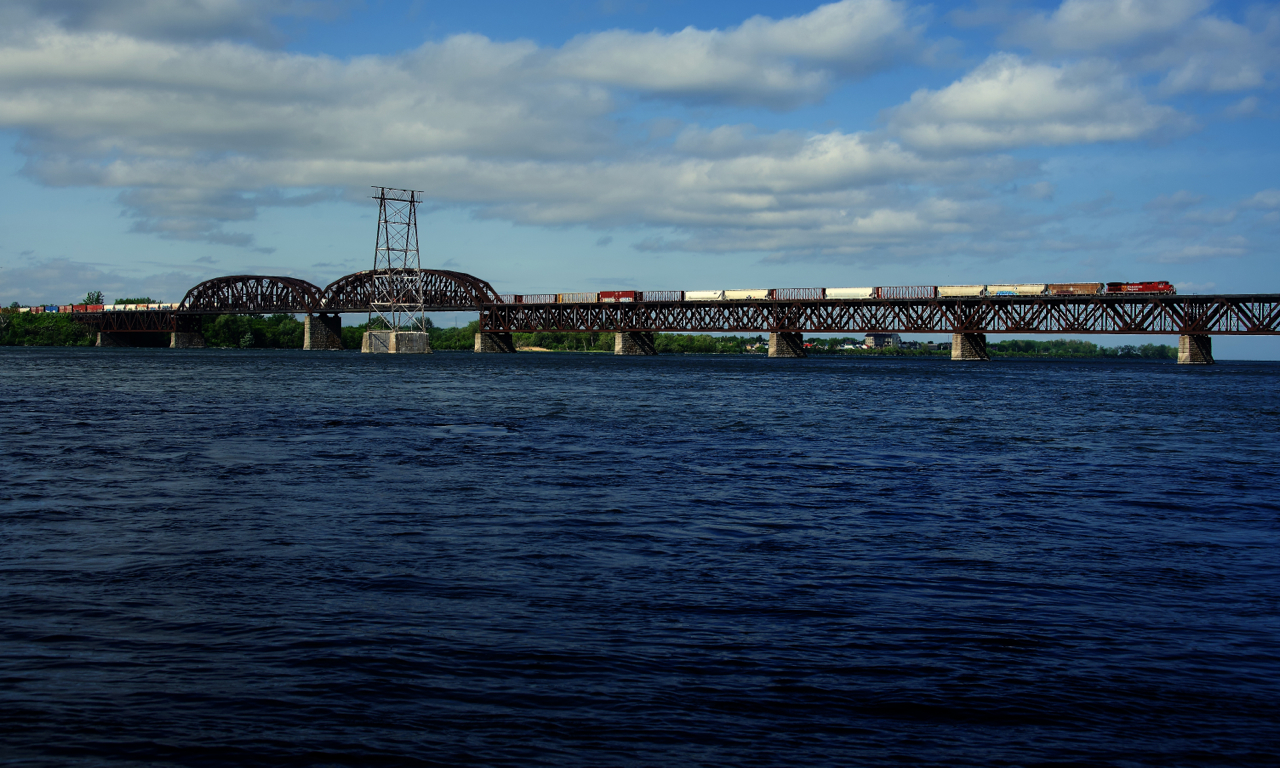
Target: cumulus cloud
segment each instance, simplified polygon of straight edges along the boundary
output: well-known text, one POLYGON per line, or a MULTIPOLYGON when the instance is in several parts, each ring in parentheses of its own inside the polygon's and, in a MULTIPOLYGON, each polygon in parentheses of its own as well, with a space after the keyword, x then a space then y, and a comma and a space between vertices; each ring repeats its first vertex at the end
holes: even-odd
POLYGON ((757 16, 730 30, 701 30, 690 27, 673 34, 616 30, 576 37, 552 57, 552 70, 573 80, 633 89, 644 94, 699 102, 708 101, 767 105, 782 108, 822 98, 830 88, 833 78, 870 75, 910 55, 917 47, 918 29, 911 27, 906 3, 889 0, 843 0, 820 7, 805 15, 778 20, 757 16))
POLYGON ((240 39, 269 43, 279 41, 279 36, 271 24, 273 19, 288 16, 327 16, 336 12, 341 5, 333 0, 7 0, 6 7, 0 14, 0 22, 9 30, 19 30, 34 23, 45 22, 76 32, 110 32, 145 38, 180 40, 240 39))
POLYGON ((962 79, 938 91, 923 89, 913 94, 909 102, 888 112, 888 129, 911 147, 930 151, 951 152, 991 151, 1029 145, 1058 145, 1140 139, 1162 131, 1184 129, 1190 126, 1190 120, 1169 107, 1150 104, 1108 65, 1098 62, 1059 66, 1030 62, 1011 54, 996 54, 962 79))
POLYGON ((1129 70, 1164 73, 1160 89, 1167 94, 1192 91, 1229 92, 1266 87, 1280 65, 1280 12, 1262 7, 1248 10, 1242 22, 1214 14, 1211 0, 1065 0, 1054 12, 1028 15, 1010 26, 1003 39, 1006 43, 1026 46, 1038 52, 1112 56, 1129 70))

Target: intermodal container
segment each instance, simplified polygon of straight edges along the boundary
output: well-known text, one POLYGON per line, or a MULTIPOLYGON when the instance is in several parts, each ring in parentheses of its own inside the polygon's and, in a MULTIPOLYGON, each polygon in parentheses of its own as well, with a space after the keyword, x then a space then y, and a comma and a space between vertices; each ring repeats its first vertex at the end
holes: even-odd
POLYGON ((875 298, 876 290, 874 287, 849 287, 847 288, 827 288, 825 291, 825 298, 830 299, 868 299, 875 298))
POLYGON ((1068 283, 1066 284, 1048 284, 1047 288, 1049 295, 1067 295, 1096 294, 1101 292, 1104 287, 1102 283, 1068 283))
POLYGON ((770 289, 733 289, 724 291, 724 298, 727 300, 746 300, 755 299, 764 300, 769 298, 770 289))
POLYGON ((567 293, 557 294, 557 303, 596 303, 598 300, 598 294, 594 292, 576 292, 572 293, 567 293))
POLYGON ((556 303, 557 299, 557 294, 528 294, 522 296, 522 303, 556 303))
POLYGON ((70 313, 74 311, 74 305, 59 305, 58 310, 61 313, 70 313))
POLYGON ((684 291, 684 300, 689 301, 718 301, 725 299, 725 291, 721 290, 711 291, 713 290, 706 290, 702 291, 684 291))
POLYGON ((18 311, 20 312, 18 313, 29 313, 33 311, 33 308, 29 307, 20 307, 18 311))
POLYGON ((600 301, 605 303, 626 302, 633 302, 637 300, 637 291, 602 291, 599 293, 600 301))
POLYGON ((889 287, 876 287, 877 298, 884 299, 918 299, 937 298, 937 286, 891 286, 889 287))
POLYGON ((986 289, 986 285, 960 285, 956 286, 937 286, 937 293, 938 297, 946 298, 957 297, 971 297, 984 295, 986 289))
POLYGON ((104 310, 104 305, 86 305, 86 311, 91 312, 100 312, 104 310))
POLYGON ((48 313, 56 313, 60 311, 58 305, 46 305, 43 310, 48 313))

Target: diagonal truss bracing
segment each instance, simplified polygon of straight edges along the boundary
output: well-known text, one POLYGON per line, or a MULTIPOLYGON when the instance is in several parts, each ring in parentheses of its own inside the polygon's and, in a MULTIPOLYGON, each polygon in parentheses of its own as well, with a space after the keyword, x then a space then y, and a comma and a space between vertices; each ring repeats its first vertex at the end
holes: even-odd
POLYGON ((840 300, 590 303, 493 304, 482 307, 480 330, 498 332, 566 331, 571 332, 645 331, 686 332, 878 332, 1152 334, 1280 335, 1280 295, 1181 296, 1136 296, 997 297, 966 299, 840 300))

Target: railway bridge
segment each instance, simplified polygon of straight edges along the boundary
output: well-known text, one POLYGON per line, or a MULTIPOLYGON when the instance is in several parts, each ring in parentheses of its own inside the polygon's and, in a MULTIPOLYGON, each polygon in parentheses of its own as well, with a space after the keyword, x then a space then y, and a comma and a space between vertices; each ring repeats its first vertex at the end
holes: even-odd
POLYGON ((291 313, 305 315, 304 349, 341 349, 341 314, 373 312, 373 295, 387 296, 386 285, 420 280, 426 311, 463 311, 479 313, 476 352, 514 352, 513 332, 615 332, 615 354, 654 354, 654 334, 661 332, 769 332, 770 357, 804 357, 803 333, 952 333, 952 359, 985 360, 987 334, 1086 334, 1179 335, 1179 363, 1212 363, 1211 336, 1280 335, 1280 294, 1193 295, 1103 294, 897 298, 826 298, 823 289, 779 289, 769 291, 768 298, 689 300, 681 291, 637 292, 633 301, 566 300, 583 295, 499 295, 487 281, 464 273, 440 270, 370 270, 345 276, 323 288, 292 277, 248 275, 215 278, 191 288, 180 303, 167 308, 121 311, 100 307, 75 307, 76 319, 97 329, 99 346, 129 345, 129 333, 169 332, 173 348, 204 346, 199 324, 206 315, 291 313))

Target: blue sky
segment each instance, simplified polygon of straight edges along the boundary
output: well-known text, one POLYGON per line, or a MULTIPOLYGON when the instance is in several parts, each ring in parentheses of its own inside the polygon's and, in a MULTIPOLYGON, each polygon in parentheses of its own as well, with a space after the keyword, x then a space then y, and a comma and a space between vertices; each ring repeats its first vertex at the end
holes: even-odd
MULTIPOLYGON (((429 203, 420 213, 423 264, 479 274, 505 293, 639 288, 778 287, 1072 280, 1170 279, 1185 293, 1280 291, 1280 150, 1276 150, 1276 73, 1280 63, 1280 8, 1274 3, 1213 3, 1202 0, 1070 0, 1062 3, 972 2, 921 4, 883 0, 832 3, 584 0, 543 4, 296 0, 9 0, 0 17, 0 302, 68 301, 91 289, 174 300, 202 278, 235 273, 289 274, 321 283, 371 265, 374 230, 370 184, 424 189, 429 203)), ((1222 340, 1218 349, 1242 356, 1280 357, 1273 339, 1222 340)))

